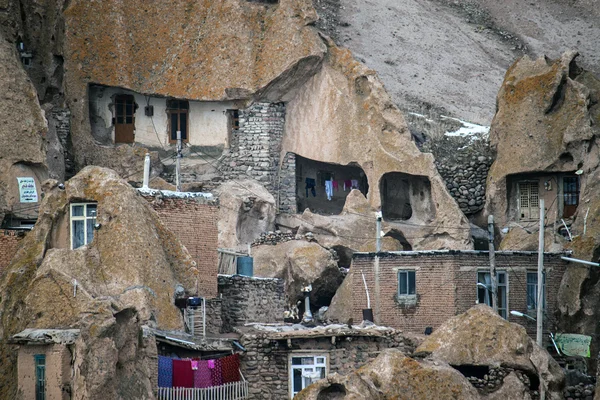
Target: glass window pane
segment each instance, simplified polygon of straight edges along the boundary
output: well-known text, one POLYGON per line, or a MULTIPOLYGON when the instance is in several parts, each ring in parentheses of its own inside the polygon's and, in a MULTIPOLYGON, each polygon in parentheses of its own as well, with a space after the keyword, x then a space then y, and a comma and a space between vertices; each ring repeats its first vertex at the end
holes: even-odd
POLYGON ((408 284, 409 290, 409 294, 413 295, 414 294, 416 293, 416 275, 415 271, 409 271, 408 274, 409 286, 408 284))
POLYGON ((408 294, 408 290, 407 285, 408 284, 407 280, 407 276, 406 272, 400 272, 399 275, 399 295, 408 294))
POLYGON ((323 357, 318 357, 317 359, 317 363, 320 364, 324 364, 325 362, 325 358, 323 357))
POLYGON ((537 284, 537 273, 527 273, 527 283, 530 284, 537 284))
POLYGON ((325 367, 321 367, 317 368, 317 371, 320 372, 320 377, 321 379, 325 378, 326 374, 326 370, 325 367))
POLYGON ((83 216, 84 214, 84 206, 82 205, 78 205, 76 206, 72 206, 71 211, 71 215, 74 216, 83 216))
POLYGON ((76 249, 84 245, 84 220, 74 220, 71 227, 72 231, 72 249, 76 249))
POLYGON ((293 383, 292 381, 293 387, 293 392, 296 393, 302 390, 302 374, 301 369, 293 369, 293 383))
POLYGON ((131 100, 127 100, 125 104, 125 113, 128 117, 133 115, 133 103, 131 100))
POLYGON ((301 365, 301 358, 299 357, 292 357, 292 365, 301 365))
POLYGON ((92 242, 94 233, 94 220, 90 219, 87 219, 86 222, 86 244, 88 244, 92 242))
POLYGON ((177 140, 178 120, 178 114, 172 113, 174 114, 170 114, 171 124, 171 140, 173 141, 177 140))
POLYGON ((506 284, 506 274, 504 273, 498 273, 497 275, 499 285, 500 284, 506 284))
POLYGON ((302 360, 302 365, 314 365, 314 358, 312 357, 303 357, 302 360))
POLYGON ((96 217, 97 207, 97 205, 95 204, 88 204, 86 207, 86 216, 89 217, 96 217))
POLYGON ((183 113, 179 114, 180 119, 180 123, 179 125, 181 132, 181 136, 182 140, 187 140, 187 113, 183 113))

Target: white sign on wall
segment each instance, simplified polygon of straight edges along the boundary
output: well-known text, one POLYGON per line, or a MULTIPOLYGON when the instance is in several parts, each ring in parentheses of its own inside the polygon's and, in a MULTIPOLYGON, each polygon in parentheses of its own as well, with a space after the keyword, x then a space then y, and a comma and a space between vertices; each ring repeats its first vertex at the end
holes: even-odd
POLYGON ((22 203, 38 203, 38 197, 34 178, 30 177, 23 177, 21 178, 17 178, 19 187, 20 201, 22 203))

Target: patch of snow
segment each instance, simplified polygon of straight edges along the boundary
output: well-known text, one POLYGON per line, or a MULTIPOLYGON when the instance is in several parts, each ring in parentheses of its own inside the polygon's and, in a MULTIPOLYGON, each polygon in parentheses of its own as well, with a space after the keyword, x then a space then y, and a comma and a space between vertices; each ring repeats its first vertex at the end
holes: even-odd
POLYGON ((212 193, 202 192, 179 192, 168 190, 162 190, 147 188, 142 187, 137 189, 140 194, 144 195, 155 196, 159 194, 166 198, 204 198, 208 200, 214 200, 214 197, 212 193))
POLYGON ((449 131, 445 133, 445 136, 454 136, 465 137, 469 136, 480 135, 485 137, 489 136, 490 126, 480 125, 461 120, 457 118, 445 116, 442 115, 441 118, 453 120, 459 122, 464 126, 455 131, 449 131))
POLYGON ((419 117, 425 119, 426 122, 432 123, 435 122, 431 119, 427 118, 425 115, 413 112, 409 112, 408 114, 419 117))

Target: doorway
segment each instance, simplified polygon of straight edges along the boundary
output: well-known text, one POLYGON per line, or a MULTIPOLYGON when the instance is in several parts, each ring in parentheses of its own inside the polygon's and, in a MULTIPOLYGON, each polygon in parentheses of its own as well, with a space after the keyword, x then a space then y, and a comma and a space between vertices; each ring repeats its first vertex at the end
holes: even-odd
POLYGON ((115 96, 115 143, 134 143, 135 119, 135 104, 134 97, 131 95, 120 94, 115 96))

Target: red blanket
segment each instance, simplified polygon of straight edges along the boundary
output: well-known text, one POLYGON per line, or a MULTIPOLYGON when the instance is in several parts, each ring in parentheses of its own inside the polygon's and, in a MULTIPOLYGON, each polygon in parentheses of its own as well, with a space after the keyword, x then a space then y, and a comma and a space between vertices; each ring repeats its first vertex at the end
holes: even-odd
POLYGON ((191 368, 191 360, 173 360, 173 387, 177 387, 194 388, 194 378, 193 371, 191 368))
POLYGON ((240 380, 239 370, 240 366, 240 360, 238 354, 233 354, 235 355, 228 356, 222 359, 222 371, 223 383, 236 382, 240 380))

